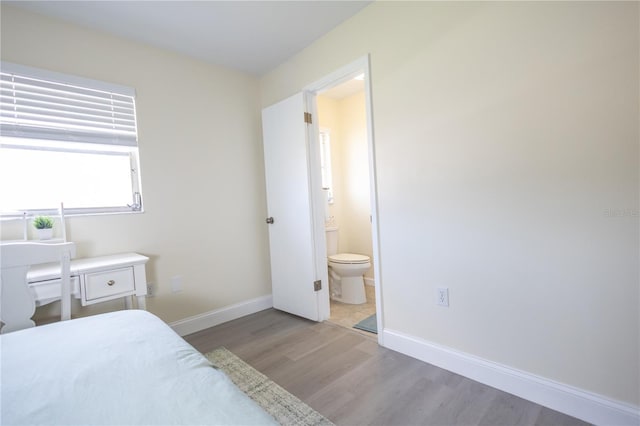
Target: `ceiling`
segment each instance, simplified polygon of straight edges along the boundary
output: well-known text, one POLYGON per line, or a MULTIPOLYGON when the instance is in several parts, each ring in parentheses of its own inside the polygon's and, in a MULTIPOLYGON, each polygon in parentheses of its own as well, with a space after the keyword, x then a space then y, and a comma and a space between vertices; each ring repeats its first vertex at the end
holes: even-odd
POLYGON ((250 73, 259 76, 269 72, 366 6, 371 1, 332 1, 328 0, 280 1, 118 1, 2 1, 7 4, 158 47, 182 53, 207 62, 250 73))

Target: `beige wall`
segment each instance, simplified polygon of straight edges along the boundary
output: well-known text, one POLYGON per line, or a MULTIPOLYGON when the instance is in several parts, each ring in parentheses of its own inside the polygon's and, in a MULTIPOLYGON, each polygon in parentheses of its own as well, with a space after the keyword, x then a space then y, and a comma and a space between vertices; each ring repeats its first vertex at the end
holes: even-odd
MULTIPOLYGON (((77 243, 79 257, 134 251, 151 257, 147 269, 148 280, 154 283, 158 296, 148 299, 148 309, 169 322, 264 295, 270 294, 267 231, 263 223, 266 209, 260 124, 259 91, 257 78, 177 55, 15 9, 2 3, 1 56, 2 60, 129 86, 136 88, 139 135, 139 144, 145 214, 68 218, 69 238, 77 243), (184 292, 171 294, 170 279, 177 274, 183 277, 184 292)), ((2 238, 20 238, 20 227, 15 223, 2 222, 2 238)), ((121 307, 118 302, 82 313, 121 307)))
POLYGON ((621 401, 640 405, 639 254, 639 83, 639 3, 521 2, 487 3, 376 2, 261 79, 262 105, 273 104, 367 53, 371 53, 374 129, 377 164, 382 287, 385 327, 621 401), (435 287, 450 287, 450 308, 435 307, 435 287))
MULTIPOLYGON (((317 97, 319 126, 331 129, 331 152, 335 203, 329 206, 329 213, 334 216, 339 229, 339 252, 364 254, 373 259, 370 214, 370 193, 368 145, 366 131, 366 108, 364 91, 339 99, 333 99, 321 95, 317 97)), ((365 275, 373 278, 373 266, 365 275)))
MULTIPOLYGON (((344 179, 342 172, 343 168, 342 162, 343 158, 340 154, 342 142, 341 135, 341 125, 342 121, 338 109, 338 104, 339 100, 325 96, 316 96, 316 101, 318 117, 318 123, 321 128, 330 129, 331 145, 331 157, 333 188, 334 203, 327 206, 327 217, 332 217, 336 224, 341 224, 343 219, 343 210, 344 208, 342 183, 344 179)), ((338 252, 343 252, 344 248, 341 244, 341 238, 339 238, 338 247, 338 252)))

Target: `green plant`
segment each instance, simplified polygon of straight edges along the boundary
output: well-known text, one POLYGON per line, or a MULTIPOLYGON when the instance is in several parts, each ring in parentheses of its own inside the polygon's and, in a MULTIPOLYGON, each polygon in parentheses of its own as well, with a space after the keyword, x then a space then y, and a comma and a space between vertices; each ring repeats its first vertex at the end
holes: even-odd
POLYGON ((53 228, 53 219, 47 216, 37 216, 33 221, 33 226, 37 229, 48 229, 53 228))

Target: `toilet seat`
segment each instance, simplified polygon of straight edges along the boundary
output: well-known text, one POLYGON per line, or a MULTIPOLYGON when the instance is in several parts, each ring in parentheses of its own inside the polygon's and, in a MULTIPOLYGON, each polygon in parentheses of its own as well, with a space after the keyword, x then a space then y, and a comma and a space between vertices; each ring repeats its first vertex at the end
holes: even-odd
POLYGON ((346 253, 342 253, 329 256, 328 257, 329 262, 340 264, 364 264, 369 262, 370 260, 368 256, 358 254, 346 253))

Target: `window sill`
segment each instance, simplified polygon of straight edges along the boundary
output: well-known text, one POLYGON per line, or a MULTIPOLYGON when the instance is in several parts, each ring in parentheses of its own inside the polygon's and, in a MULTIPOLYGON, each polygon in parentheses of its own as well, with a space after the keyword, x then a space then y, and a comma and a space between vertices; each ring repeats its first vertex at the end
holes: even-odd
MULTIPOLYGON (((115 215, 129 215, 131 214, 136 215, 145 213, 145 210, 129 211, 108 211, 95 209, 95 210, 80 212, 69 209, 70 211, 65 210, 64 214, 65 218, 76 217, 115 215)), ((43 210, 41 211, 28 211, 25 218, 30 219, 36 216, 40 215, 59 216, 59 210, 43 210)), ((0 214, 0 221, 19 221, 25 219, 24 215, 8 214, 0 214)))

